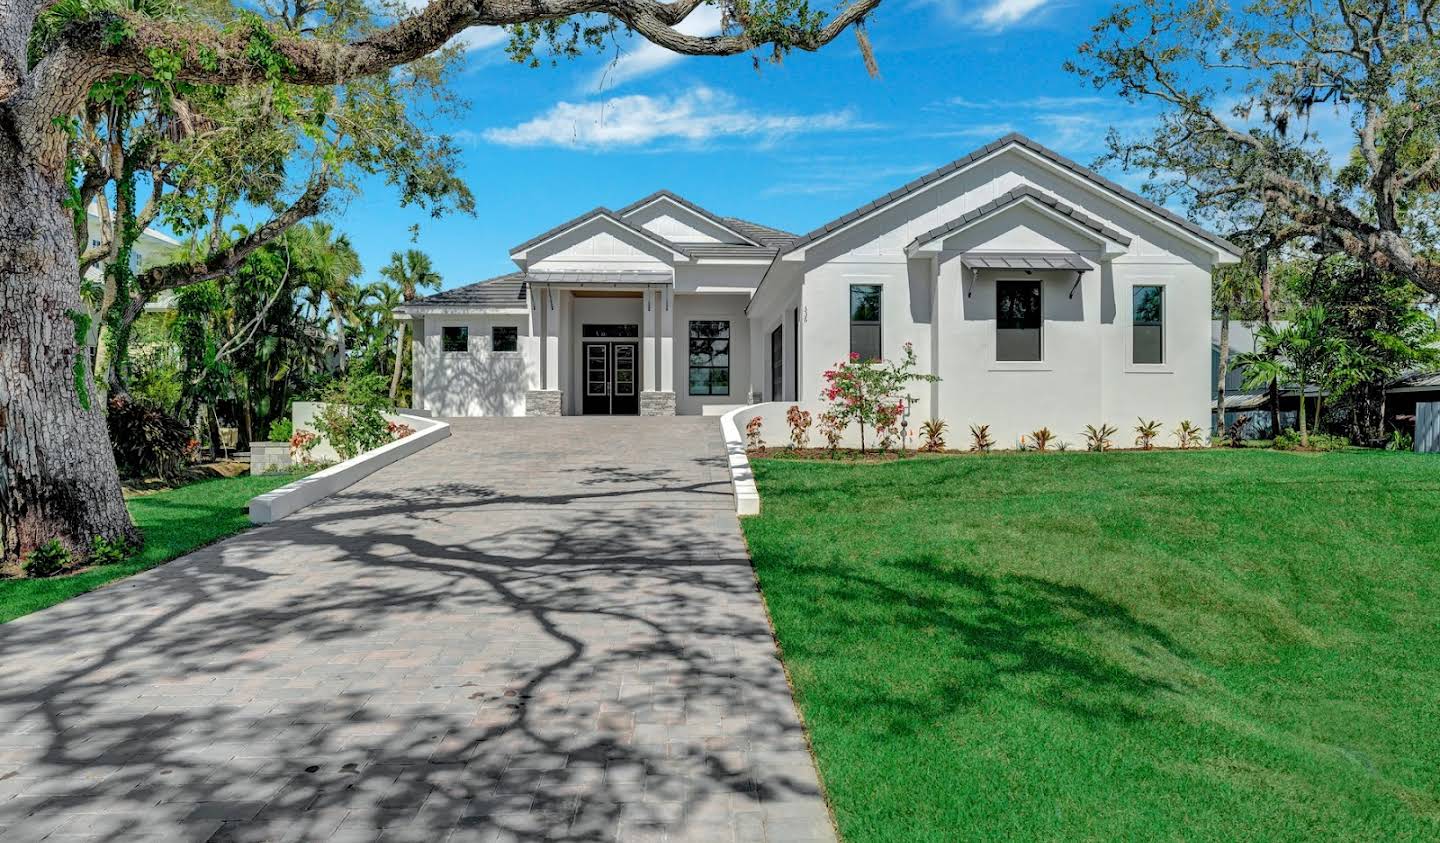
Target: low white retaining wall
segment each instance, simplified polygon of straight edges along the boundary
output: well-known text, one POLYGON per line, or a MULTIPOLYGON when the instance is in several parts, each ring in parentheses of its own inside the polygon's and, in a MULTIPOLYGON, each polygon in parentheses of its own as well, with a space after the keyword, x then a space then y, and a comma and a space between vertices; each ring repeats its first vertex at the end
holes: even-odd
POLYGON ((270 523, 350 486, 379 469, 396 462, 450 436, 450 427, 447 423, 419 416, 397 415, 395 419, 414 428, 415 433, 372 450, 254 498, 249 503, 249 519, 256 524, 270 523))
MULTIPOLYGON (((325 406, 324 402, 297 401, 292 403, 292 428, 294 432, 310 432, 317 436, 318 440, 309 453, 309 457, 312 461, 322 463, 337 462, 340 456, 315 426, 315 420, 325 406)), ((423 411, 415 412, 405 408, 393 413, 382 413, 383 418, 388 422, 406 424, 419 430, 412 422, 406 420, 406 416, 429 417, 430 413, 423 411)))
POLYGON ((763 416, 762 432, 778 410, 781 420, 790 404, 783 402, 769 402, 737 408, 721 415, 721 426, 726 448, 737 513, 741 515, 756 515, 760 513, 760 500, 753 473, 746 452, 744 426, 756 415, 763 416))

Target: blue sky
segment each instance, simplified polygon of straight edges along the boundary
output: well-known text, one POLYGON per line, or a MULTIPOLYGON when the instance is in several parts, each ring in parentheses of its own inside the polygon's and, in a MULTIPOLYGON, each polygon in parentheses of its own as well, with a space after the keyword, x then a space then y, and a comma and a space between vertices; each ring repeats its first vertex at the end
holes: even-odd
MULTIPOLYGON (((1048 0, 885 0, 868 24, 882 76, 870 79, 849 32, 818 53, 794 53, 782 64, 753 66, 750 57, 714 58, 679 57, 637 40, 622 53, 533 69, 508 62, 500 35, 487 29, 466 32, 467 68, 454 84, 472 106, 463 118, 434 128, 452 135, 463 145, 464 178, 477 198, 477 214, 434 219, 399 207, 393 191, 376 182, 332 217, 358 247, 370 280, 393 250, 411 247, 409 225, 421 225, 416 246, 430 254, 449 288, 513 270, 509 247, 596 205, 618 207, 659 188, 669 188, 714 211, 801 233, 1007 132, 1017 130, 1085 164, 1096 158, 1108 127, 1139 128, 1147 120, 1145 111, 1087 87, 1060 67, 1110 4, 1048 0)), ((715 30, 719 12, 703 6, 688 24, 699 32, 715 30)), ((1134 187, 1138 179, 1112 171, 1110 175, 1134 187)))

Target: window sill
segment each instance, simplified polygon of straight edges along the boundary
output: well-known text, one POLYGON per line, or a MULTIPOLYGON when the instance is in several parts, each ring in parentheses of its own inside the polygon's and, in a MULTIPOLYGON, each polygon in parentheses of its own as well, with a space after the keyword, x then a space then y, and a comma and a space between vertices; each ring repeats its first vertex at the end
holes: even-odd
POLYGON ((1128 364, 1124 369, 1125 373, 1148 374, 1173 374, 1174 370, 1173 366, 1168 364, 1128 364))
POLYGON ((1050 372, 1054 369, 1045 361, 993 361, 988 370, 992 372, 1050 372))

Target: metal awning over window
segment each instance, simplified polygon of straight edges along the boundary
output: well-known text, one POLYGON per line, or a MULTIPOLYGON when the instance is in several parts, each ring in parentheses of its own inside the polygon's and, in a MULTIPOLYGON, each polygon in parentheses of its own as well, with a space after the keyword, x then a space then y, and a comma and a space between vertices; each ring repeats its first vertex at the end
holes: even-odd
POLYGON ((962 255, 962 265, 972 269, 1062 270, 1069 270, 1084 272, 1093 268, 1081 255, 1074 253, 985 253, 973 252, 962 255))

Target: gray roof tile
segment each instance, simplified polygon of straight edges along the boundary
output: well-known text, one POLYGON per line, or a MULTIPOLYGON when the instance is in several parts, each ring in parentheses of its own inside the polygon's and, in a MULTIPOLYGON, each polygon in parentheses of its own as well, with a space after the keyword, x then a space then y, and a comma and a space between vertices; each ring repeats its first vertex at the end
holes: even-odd
POLYGON ((935 180, 1011 144, 1021 146, 1135 204, 1163 218, 1195 236, 1232 254, 1242 254, 1241 249, 1223 238, 1089 169, 1018 133, 1012 133, 979 148, 962 157, 918 178, 887 194, 837 218, 794 240, 784 251, 791 251, 801 248, 835 230, 926 185, 935 180))
POLYGON ((452 307, 475 308, 522 308, 527 306, 526 286, 523 273, 514 272, 431 295, 406 305, 407 308, 452 307))

